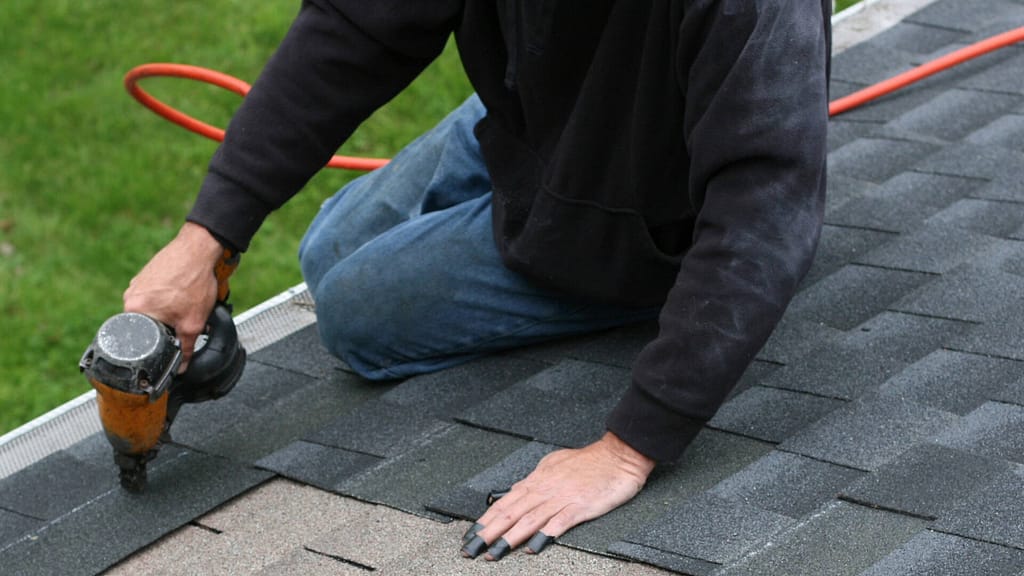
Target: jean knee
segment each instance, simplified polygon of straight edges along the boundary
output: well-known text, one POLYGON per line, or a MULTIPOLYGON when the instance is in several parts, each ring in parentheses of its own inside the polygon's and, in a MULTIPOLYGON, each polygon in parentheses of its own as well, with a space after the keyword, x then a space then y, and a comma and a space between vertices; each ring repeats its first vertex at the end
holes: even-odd
POLYGON ((368 379, 379 380, 391 378, 386 368, 391 363, 389 350, 393 335, 388 328, 394 324, 387 319, 387 287, 382 285, 376 275, 362 273, 343 261, 333 267, 315 290, 311 288, 315 303, 318 329, 322 342, 329 352, 344 361, 357 372, 368 379))

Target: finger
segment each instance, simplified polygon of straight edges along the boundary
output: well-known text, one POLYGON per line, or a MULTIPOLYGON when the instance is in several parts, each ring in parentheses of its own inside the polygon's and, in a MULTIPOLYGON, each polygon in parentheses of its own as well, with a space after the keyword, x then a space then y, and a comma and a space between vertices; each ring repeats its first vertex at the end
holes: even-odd
POLYGON ((556 501, 549 501, 544 504, 535 508, 521 517, 518 522, 503 534, 488 551, 485 558, 489 560, 499 560, 507 554, 510 550, 515 548, 527 541, 542 527, 548 523, 550 519, 559 513, 564 505, 556 501))
POLYGON ((477 525, 482 526, 470 538, 467 532, 468 539, 462 549, 463 556, 474 558, 482 553, 495 543, 508 529, 516 524, 522 516, 541 503, 543 499, 538 495, 526 489, 514 487, 511 491, 494 504, 477 521, 477 525))

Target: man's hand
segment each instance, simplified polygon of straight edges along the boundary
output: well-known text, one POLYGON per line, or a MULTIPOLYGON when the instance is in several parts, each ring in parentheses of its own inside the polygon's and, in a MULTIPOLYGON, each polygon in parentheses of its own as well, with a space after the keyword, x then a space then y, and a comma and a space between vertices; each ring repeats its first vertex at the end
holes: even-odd
POLYGON ((197 336, 204 331, 206 322, 215 302, 217 294, 217 282, 214 273, 214 267, 223 254, 223 247, 206 229, 196 224, 186 223, 172 241, 155 255, 131 281, 123 297, 125 311, 142 313, 154 318, 173 328, 181 342, 183 355, 183 370, 191 357, 197 336))
POLYGON ((600 440, 583 448, 559 450, 544 457, 530 475, 516 484, 477 521, 477 527, 481 527, 463 549, 464 556, 476 557, 488 545, 486 559, 497 560, 529 539, 526 552, 537 553, 552 539, 558 537, 576 525, 601 516, 630 500, 642 489, 655 464, 608 431, 600 440), (536 540, 530 539, 539 533, 536 540))

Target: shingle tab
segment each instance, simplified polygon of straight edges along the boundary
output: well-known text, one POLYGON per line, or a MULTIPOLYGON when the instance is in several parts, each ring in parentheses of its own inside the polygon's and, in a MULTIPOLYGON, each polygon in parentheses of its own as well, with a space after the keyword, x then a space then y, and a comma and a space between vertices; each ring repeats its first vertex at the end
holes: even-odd
POLYGON ((908 235, 902 235, 868 254, 858 259, 859 263, 887 268, 916 271, 937 274, 943 274, 964 263, 972 261, 983 261, 989 254, 1008 251, 1012 245, 1009 241, 945 226, 925 226, 908 235))
POLYGON ((911 365, 885 383, 880 390, 881 395, 890 395, 960 415, 965 415, 983 404, 987 399, 998 399, 1002 390, 1009 389, 1011 383, 1017 380, 1024 370, 1024 366, 1021 362, 947 350, 937 350, 911 365))
POLYGON ((1015 108, 1020 102, 1020 98, 1008 95, 974 90, 950 90, 943 93, 892 121, 889 126, 924 136, 939 138, 947 141, 960 140, 975 130, 978 126, 987 124, 994 119, 1015 108))
POLYGON ((43 520, 26 516, 0 508, 0 552, 17 540, 25 536, 29 533, 43 526, 45 521, 43 520))
POLYGON ((107 468, 101 468, 78 460, 62 452, 56 452, 7 478, 0 479, 0 508, 42 520, 53 520, 71 511, 82 504, 114 488, 118 483, 116 469, 111 458, 107 468))
POLYGON ((979 145, 990 145, 1003 147, 1024 153, 1024 114, 1007 115, 996 119, 989 124, 972 132, 966 139, 968 142, 979 145))
POLYGON ((892 240, 897 235, 877 231, 853 228, 825 225, 822 229, 821 239, 811 268, 801 284, 801 289, 805 289, 860 258, 864 255, 892 240))
POLYGON ((626 541, 718 564, 728 563, 757 548, 783 530, 797 524, 792 518, 739 502, 726 500, 711 494, 703 494, 688 500, 626 537, 626 541))
POLYGON ((990 322, 999 320, 1000 309, 1006 302, 1019 301, 1024 297, 1024 283, 1020 276, 982 267, 965 265, 947 273, 912 292, 890 306, 892 310, 969 322, 990 322))
POLYGON ((864 472, 776 450, 716 485, 708 492, 723 498, 740 502, 798 519, 807 517, 835 498, 841 490, 863 476, 864 472))
POLYGON ((933 525, 933 529, 944 532, 978 540, 1008 546, 1019 549, 1024 549, 1024 524, 1020 520, 1024 515, 1024 501, 1021 497, 1021 490, 1024 485, 1024 472, 1019 469, 1015 472, 1003 473, 994 478, 993 482, 975 491, 964 499, 960 505, 941 518, 933 525))
POLYGON ((935 441, 940 444, 1017 463, 1024 464, 1024 407, 1017 405, 989 402, 972 411, 955 426, 937 437, 935 441))
MULTIPOLYGON (((919 164, 929 166, 934 165, 925 161, 932 155, 940 152, 941 148, 936 144, 903 140, 862 138, 846 145, 831 154, 829 160, 835 173, 866 179, 872 182, 880 183, 919 164)), ((939 173, 949 173, 939 170, 934 170, 939 173)))
POLYGON ((937 518, 944 517, 966 497, 975 490, 985 486, 997 475, 1012 469, 1011 465, 1005 462, 933 444, 927 443, 911 448, 896 460, 845 489, 842 494, 844 498, 869 506, 904 512, 922 517, 937 518), (935 478, 941 478, 942 482, 936 482, 935 478))
POLYGON ((791 532, 775 540, 773 544, 720 571, 716 576, 819 576, 825 574, 832 576, 855 576, 904 544, 925 527, 925 521, 907 516, 872 509, 842 502, 836 502, 791 532))
POLYGON ((964 199, 954 203, 943 210, 931 216, 925 223, 929 225, 940 226, 951 226, 978 233, 1001 237, 1009 237, 1024 225, 1024 205, 1016 203, 984 200, 978 199, 964 199))
POLYGON ((459 415, 459 420, 484 428, 501 431, 557 445, 578 447, 597 440, 604 432, 604 419, 595 415, 608 413, 615 405, 631 381, 630 372, 625 369, 571 360, 566 360, 473 406, 459 415))
POLYGON ((1001 309, 999 313, 1000 321, 987 323, 974 327, 948 344, 950 348, 966 352, 1020 360, 1024 360, 1024 332, 1020 328, 1024 323, 1024 312, 1019 303, 1011 303, 1001 309))
POLYGON ((939 0, 928 5, 906 18, 906 21, 943 28, 951 28, 968 31, 973 31, 1010 18, 1019 13, 1021 5, 1013 0, 939 0))
POLYGON ((814 285, 798 294, 792 301, 788 313, 810 321, 819 322, 843 330, 849 330, 872 318, 931 278, 927 274, 864 266, 850 265, 819 281, 814 285))
POLYGON ((723 405, 708 425, 715 428, 770 442, 781 442, 846 403, 842 401, 803 393, 759 386, 754 386, 723 405))
POLYGON ((963 576, 969 574, 973 576, 1006 576, 1024 568, 1024 551, 927 530, 920 533, 906 544, 864 572, 859 576, 963 576))
POLYGON ((855 402, 850 406, 827 415, 814 425, 780 445, 781 449, 821 460, 868 471, 876 470, 887 462, 928 438, 944 431, 957 422, 958 417, 952 414, 904 401, 896 401, 886 398, 855 402))
POLYGON ((297 441, 259 460, 254 464, 258 467, 275 472, 285 477, 329 491, 337 491, 343 481, 378 464, 382 459, 374 456, 301 441, 297 441))

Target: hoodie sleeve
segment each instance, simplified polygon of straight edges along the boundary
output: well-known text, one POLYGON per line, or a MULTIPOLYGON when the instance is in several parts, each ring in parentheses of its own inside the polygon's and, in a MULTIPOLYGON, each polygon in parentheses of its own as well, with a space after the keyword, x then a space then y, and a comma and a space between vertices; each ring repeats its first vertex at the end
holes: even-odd
POLYGON ((398 93, 440 54, 460 15, 461 3, 455 0, 406 1, 304 0, 296 20, 230 123, 223 143, 215 152, 195 205, 186 219, 202 225, 236 248, 244 251, 267 215, 292 197, 327 161, 363 120, 398 93))
POLYGON ((822 225, 825 185, 829 28, 827 3, 783 0, 725 0, 696 3, 684 18, 680 30, 678 75, 686 97, 685 141, 691 160, 689 190, 699 211, 690 248, 659 316, 659 336, 644 348, 634 364, 632 385, 608 419, 608 428, 640 452, 659 461, 675 460, 717 410, 775 327, 811 263, 822 225))

